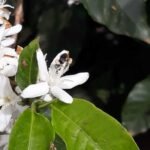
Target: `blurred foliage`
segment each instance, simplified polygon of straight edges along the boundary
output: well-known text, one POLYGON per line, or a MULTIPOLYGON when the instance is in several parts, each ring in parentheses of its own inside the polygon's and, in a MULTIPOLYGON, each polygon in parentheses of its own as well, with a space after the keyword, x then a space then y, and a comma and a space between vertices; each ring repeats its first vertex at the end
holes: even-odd
POLYGON ((122 114, 123 118, 123 122, 126 127, 129 131, 135 135, 141 132, 145 132, 146 130, 150 128, 150 77, 149 77, 144 80, 136 84, 132 91, 130 92, 123 110, 122 114))
POLYGON ((108 28, 117 33, 122 34, 133 37, 141 39, 145 41, 150 42, 150 29, 147 20, 146 21, 147 15, 145 9, 145 1, 143 0, 136 0, 136 4, 134 0, 95 0, 93 3, 93 0, 81 0, 82 3, 94 20, 100 23, 105 24, 108 28))

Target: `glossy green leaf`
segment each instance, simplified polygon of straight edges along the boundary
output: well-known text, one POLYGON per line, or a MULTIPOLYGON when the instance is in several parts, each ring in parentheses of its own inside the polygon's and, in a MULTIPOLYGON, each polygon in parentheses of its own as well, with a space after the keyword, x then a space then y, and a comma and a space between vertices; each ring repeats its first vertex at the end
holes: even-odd
POLYGON ((52 121, 53 127, 54 127, 57 134, 65 141, 67 149, 70 150, 137 150, 138 148, 131 136, 128 133, 121 125, 120 123, 113 118, 90 103, 86 101, 77 99, 75 99, 73 103, 69 105, 59 102, 59 101, 52 104, 52 121))
POLYGON ((125 35, 141 39, 147 42, 150 42, 150 29, 147 22, 147 19, 145 7, 145 1, 143 0, 133 0, 87 0, 81 0, 81 1, 88 12, 92 17, 93 19, 99 23, 106 25, 109 29, 116 33, 125 35))
POLYGON ((36 56, 36 51, 39 47, 39 45, 38 40, 33 40, 29 45, 24 48, 20 55, 19 62, 18 70, 16 76, 16 81, 18 85, 21 89, 23 89, 29 85, 35 83, 37 79, 38 68, 36 56))
POLYGON ((37 113, 36 113, 29 109, 27 109, 21 115, 16 122, 13 128, 10 136, 9 145, 9 150, 49 150, 50 144, 53 141, 54 137, 54 133, 53 128, 49 120, 43 116, 37 113))
POLYGON ((132 91, 130 93, 127 99, 127 101, 125 105, 123 110, 122 117, 123 122, 130 132, 135 135, 136 134, 141 133, 139 132, 144 132, 150 128, 150 78, 148 78, 136 84, 132 91))

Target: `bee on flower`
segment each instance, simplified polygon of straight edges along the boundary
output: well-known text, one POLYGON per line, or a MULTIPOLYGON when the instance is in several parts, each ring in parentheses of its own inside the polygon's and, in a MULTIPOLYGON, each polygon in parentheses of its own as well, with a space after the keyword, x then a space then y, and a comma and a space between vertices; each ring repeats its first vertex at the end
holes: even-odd
POLYGON ((39 70, 39 78, 36 84, 29 85, 28 87, 23 90, 21 96, 24 98, 29 98, 40 97, 44 100, 46 101, 50 101, 55 97, 59 99, 61 101, 67 103, 71 103, 73 102, 73 98, 63 89, 70 89, 78 85, 80 85, 86 82, 87 81, 89 77, 89 73, 87 72, 78 73, 74 75, 69 75, 63 76, 63 74, 67 72, 72 62, 72 58, 69 57, 69 51, 65 50, 62 51, 58 54, 57 55, 52 62, 49 68, 47 68, 47 67, 44 54, 42 53, 41 49, 38 49, 37 52, 37 58, 39 70))

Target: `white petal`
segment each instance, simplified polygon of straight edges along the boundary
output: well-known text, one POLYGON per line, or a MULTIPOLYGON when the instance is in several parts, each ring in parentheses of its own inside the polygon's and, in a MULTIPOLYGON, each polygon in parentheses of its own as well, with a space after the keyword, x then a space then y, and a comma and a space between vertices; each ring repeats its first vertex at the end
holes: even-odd
POLYGON ((69 6, 73 5, 74 4, 79 4, 79 0, 68 0, 68 2, 67 2, 69 6))
POLYGON ((67 93, 63 90, 58 87, 54 86, 55 87, 51 87, 51 92, 53 96, 57 98, 61 101, 69 104, 73 102, 73 98, 67 93))
POLYGON ((4 53, 4 57, 0 58, 1 63, 6 64, 14 65, 18 65, 18 58, 17 58, 13 56, 12 57, 10 56, 5 56, 5 55, 4 53))
POLYGON ((14 7, 8 4, 6 4, 2 6, 5 7, 14 8, 14 7))
POLYGON ((28 106, 24 106, 18 105, 17 101, 16 101, 12 102, 12 103, 8 105, 11 109, 11 115, 12 113, 11 120, 9 122, 9 124, 8 124, 6 129, 4 130, 8 133, 10 133, 13 125, 15 121, 20 114, 21 113, 27 108, 28 108, 28 106))
POLYGON ((74 2, 76 0, 68 0, 68 2, 67 2, 70 7, 74 2))
POLYGON ((11 105, 4 107, 1 108, 0 113, 0 132, 2 132, 6 131, 6 129, 11 120, 12 114, 12 112, 11 105))
POLYGON ((0 101, 0 105, 2 105, 7 104, 11 102, 19 99, 19 98, 13 91, 11 87, 10 82, 8 78, 2 75, 0 75, 0 88, 1 86, 0 91, 0 99, 1 97, 0 101))
POLYGON ((6 57, 4 57, 0 59, 0 73, 8 77, 14 76, 16 74, 18 65, 18 59, 16 58, 6 57))
POLYGON ((49 73, 48 72, 46 63, 45 58, 41 50, 42 49, 38 49, 36 55, 37 53, 37 58, 39 70, 39 77, 41 81, 45 81, 48 82, 49 80, 49 73))
POLYGON ((89 76, 89 73, 85 72, 83 73, 77 73, 79 74, 65 76, 60 78, 60 82, 59 82, 58 86, 63 89, 70 89, 78 85, 80 85, 84 83, 88 80, 89 76))
POLYGON ((13 65, 9 65, 5 66, 2 70, 0 68, 0 73, 8 77, 11 77, 16 75, 17 71, 17 66, 13 65))
POLYGON ((53 101, 52 100, 52 98, 50 94, 47 94, 43 96, 42 95, 41 99, 47 102, 53 101))
MULTIPOLYGON (((14 8, 14 7, 8 4, 5 4, 7 0, 0 0, 0 8, 5 10, 5 7, 14 8)), ((7 9, 6 8, 6 10, 7 10, 7 9)))
POLYGON ((6 56, 19 57, 15 50, 16 49, 14 49, 7 47, 3 47, 5 48, 0 48, 0 58, 4 56, 5 55, 6 56))
POLYGON ((5 36, 9 36, 19 33, 21 31, 22 27, 20 24, 18 24, 16 25, 11 27, 7 29, 5 29, 5 36))
POLYGON ((30 85, 22 91, 21 97, 22 96, 24 98, 33 98, 45 95, 46 94, 49 92, 49 87, 47 83, 48 82, 43 82, 39 83, 30 85))
POLYGON ((16 85, 15 90, 17 94, 21 94, 22 92, 21 88, 18 86, 17 87, 16 85))
MULTIPOLYGON (((0 19, 0 24, 1 26, 4 22, 5 21, 1 18, 0 19)), ((1 16, 1 13, 0 15, 1 16)))
POLYGON ((2 25, 0 28, 0 42, 2 40, 4 35, 5 29, 4 25, 3 27, 2 25))
POLYGON ((69 51, 65 50, 62 51, 58 54, 56 56, 53 60, 49 68, 49 74, 51 78, 58 78, 62 76, 67 70, 68 72, 69 67, 72 62, 72 60, 73 59, 69 58, 69 51))
POLYGON ((6 20, 10 20, 9 19, 11 12, 7 9, 1 9, 0 12, 0 16, 6 19, 6 20))
POLYGON ((4 47, 10 46, 10 45, 14 44, 15 40, 14 38, 8 38, 6 39, 2 41, 1 40, 1 45, 4 47))
POLYGON ((1 133, 0 138, 0 148, 8 143, 9 137, 9 135, 8 134, 4 134, 2 135, 1 133))

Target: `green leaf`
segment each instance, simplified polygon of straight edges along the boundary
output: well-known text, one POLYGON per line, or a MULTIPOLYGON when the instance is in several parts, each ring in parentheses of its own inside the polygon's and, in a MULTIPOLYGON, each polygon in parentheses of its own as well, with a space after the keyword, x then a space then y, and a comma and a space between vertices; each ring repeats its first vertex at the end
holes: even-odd
POLYGON ((54 137, 54 133, 53 128, 49 120, 43 116, 37 113, 36 113, 29 109, 27 109, 21 115, 16 122, 11 132, 9 143, 9 147, 8 150, 48 150, 50 146, 50 143, 53 141, 54 137))
POLYGON ((86 101, 78 99, 75 99, 73 103, 69 105, 59 102, 54 102, 51 107, 52 107, 52 120, 53 128, 54 126, 56 132, 64 141, 68 150, 122 150, 137 150, 138 148, 131 136, 128 133, 121 125, 120 123, 113 118, 90 103, 86 101))
POLYGON ((150 29, 147 22, 147 17, 145 7, 145 1, 143 0, 133 0, 94 0, 94 3, 93 0, 81 0, 81 1, 86 9, 93 19, 99 23, 106 25, 110 30, 119 34, 123 34, 129 36, 141 39, 147 42, 150 42, 150 29))
POLYGON ((132 91, 130 93, 128 97, 122 113, 122 119, 125 125, 132 134, 134 134, 134 135, 147 130, 150 128, 150 77, 136 84, 132 91))
POLYGON ((37 78, 38 68, 36 56, 36 51, 39 47, 39 44, 37 39, 35 40, 33 40, 29 45, 24 48, 20 55, 19 62, 18 70, 16 76, 16 81, 18 85, 22 90, 27 87, 27 86, 36 82, 37 78))

